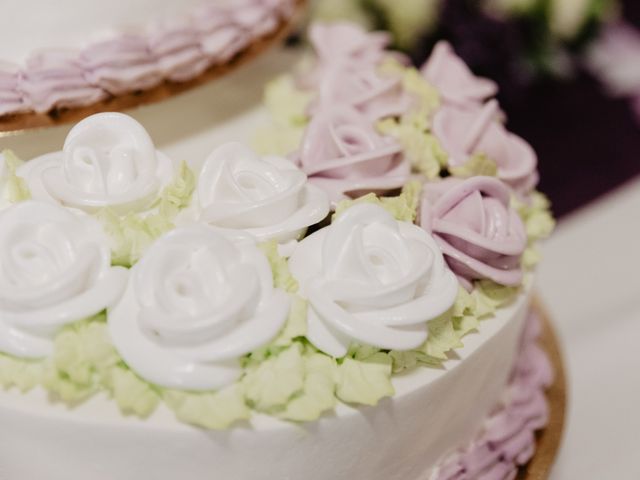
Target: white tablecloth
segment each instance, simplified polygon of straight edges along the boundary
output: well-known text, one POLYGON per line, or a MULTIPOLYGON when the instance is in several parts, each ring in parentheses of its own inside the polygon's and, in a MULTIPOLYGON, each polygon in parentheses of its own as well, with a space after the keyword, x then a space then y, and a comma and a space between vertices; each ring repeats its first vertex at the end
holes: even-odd
POLYGON ((538 289, 552 316, 564 350, 565 365, 568 372, 569 402, 563 445, 552 474, 551 480, 640 480, 640 179, 636 179, 610 195, 586 207, 562 221, 551 239, 546 242, 538 281, 538 289))

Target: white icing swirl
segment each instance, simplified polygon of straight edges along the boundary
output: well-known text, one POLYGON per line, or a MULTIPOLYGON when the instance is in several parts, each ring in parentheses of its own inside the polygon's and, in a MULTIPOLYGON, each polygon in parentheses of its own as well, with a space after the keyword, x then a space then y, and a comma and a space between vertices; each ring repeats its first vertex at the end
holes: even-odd
POLYGON ((81 212, 74 212, 52 204, 33 201, 27 201, 12 206, 0 213, 0 351, 21 357, 34 358, 46 356, 52 352, 52 338, 59 328, 67 324, 87 318, 110 306, 118 300, 126 284, 127 270, 119 267, 112 267, 108 241, 99 223, 81 212))
POLYGON ((446 265, 434 239, 422 229, 410 223, 397 221, 381 207, 370 204, 360 204, 349 208, 333 224, 314 233, 300 243, 290 260, 291 273, 300 281, 301 293, 309 300, 307 337, 317 348, 335 357, 345 356, 351 341, 387 349, 407 350, 419 347, 427 338, 427 321, 440 315, 453 305, 458 291, 458 282, 446 265))
POLYGON ((261 241, 275 239, 281 242, 296 239, 310 226, 317 223, 326 217, 329 212, 329 201, 327 195, 319 188, 307 182, 307 176, 291 162, 284 158, 274 156, 260 157, 248 148, 238 143, 228 143, 216 149, 206 161, 201 172, 197 192, 197 199, 199 206, 198 221, 224 228, 244 230, 261 241))
POLYGON ((62 151, 45 155, 26 163, 21 169, 21 174, 26 178, 34 199, 50 201, 91 212, 102 207, 109 207, 122 214, 148 209, 157 197, 162 187, 172 179, 176 165, 167 157, 156 150, 146 130, 134 119, 124 114, 111 112, 93 115, 78 123, 68 134, 62 151))
POLYGON ((273 287, 272 272, 266 257, 246 234, 231 238, 222 231, 204 224, 175 229, 159 239, 133 268, 128 288, 121 301, 109 314, 109 330, 115 346, 127 364, 142 377, 151 382, 165 387, 198 390, 217 389, 234 381, 240 374, 239 357, 265 344, 275 336, 283 325, 288 314, 289 298, 286 293, 273 287))

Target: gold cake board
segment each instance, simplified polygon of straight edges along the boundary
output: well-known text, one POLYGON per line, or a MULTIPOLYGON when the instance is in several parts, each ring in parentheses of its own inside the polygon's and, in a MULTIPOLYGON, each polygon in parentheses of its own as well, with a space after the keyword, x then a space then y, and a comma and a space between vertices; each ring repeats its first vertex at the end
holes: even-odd
POLYGON ((548 355, 554 369, 554 381, 546 393, 550 409, 549 421, 547 427, 537 434, 537 446, 535 455, 527 465, 521 469, 518 480, 546 480, 549 476, 561 443, 565 417, 567 396, 566 379, 560 347, 549 315, 538 299, 535 299, 533 307, 542 321, 542 333, 539 342, 548 355))
POLYGON ((78 121, 95 113, 113 111, 121 111, 164 100, 173 97, 224 75, 253 59, 267 49, 280 43, 288 34, 303 10, 306 0, 295 0, 295 13, 287 20, 281 19, 279 25, 272 31, 254 41, 238 53, 226 63, 212 66, 197 77, 185 82, 174 82, 167 80, 150 89, 111 97, 87 106, 82 107, 54 110, 48 113, 29 112, 0 116, 0 138, 30 130, 55 126, 78 121))

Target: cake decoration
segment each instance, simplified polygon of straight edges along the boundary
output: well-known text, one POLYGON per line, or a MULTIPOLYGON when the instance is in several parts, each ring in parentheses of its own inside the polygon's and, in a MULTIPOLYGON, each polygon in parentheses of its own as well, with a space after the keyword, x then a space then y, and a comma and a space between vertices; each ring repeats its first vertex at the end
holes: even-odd
POLYGON ((458 276, 466 290, 472 290, 473 286, 471 282, 478 279, 487 279, 503 285, 514 286, 521 284, 523 277, 520 261, 526 247, 527 241, 524 224, 514 209, 510 207, 510 199, 508 187, 494 177, 477 176, 464 180, 456 178, 451 178, 425 185, 421 211, 420 224, 433 234, 450 267, 458 276))
POLYGON ((139 25, 135 31, 112 31, 98 39, 86 38, 78 45, 44 45, 30 53, 24 62, 4 57, 0 63, 0 116, 29 112, 46 113, 52 110, 90 105, 107 98, 132 92, 148 90, 164 81, 185 82, 194 79, 210 67, 223 65, 255 42, 277 32, 279 27, 294 14, 295 1, 287 0, 270 1, 254 0, 246 2, 206 2, 168 20, 157 20, 146 25, 139 25))
POLYGON ((381 207, 364 203, 349 208, 329 227, 319 230, 303 240, 290 259, 291 272, 300 282, 300 294, 309 300, 307 338, 318 349, 335 357, 345 356, 352 341, 389 350, 413 350, 424 344, 428 334, 426 321, 436 318, 452 306, 457 296, 458 286, 456 279, 447 268, 435 240, 414 225, 397 221, 381 207))
POLYGON ((239 143, 230 143, 217 148, 206 160, 199 176, 197 194, 197 221, 224 228, 242 230, 252 235, 259 241, 276 240, 283 243, 300 237, 308 227, 317 224, 329 214, 329 200, 324 191, 307 181, 306 175, 285 158, 275 156, 259 157, 250 149, 239 143))
POLYGON ((277 335, 287 317, 290 300, 282 290, 274 289, 270 266, 264 254, 253 244, 252 239, 231 240, 215 229, 202 225, 175 229, 157 240, 133 268, 128 288, 122 299, 109 313, 109 329, 116 348, 126 362, 137 374, 156 385, 189 390, 214 390, 232 383, 241 373, 238 358, 264 345, 277 335))
POLYGON ((128 271, 120 267, 112 267, 108 239, 97 221, 87 215, 71 211, 55 205, 34 201, 26 201, 10 207, 0 213, 0 334, 0 352, 24 358, 34 358, 45 357, 53 352, 53 339, 61 327, 91 316, 114 304, 118 300, 126 282, 128 271))
MULTIPOLYGON (((164 405, 182 421, 206 428, 223 429, 260 413, 291 421, 312 421, 343 403, 373 405, 396 392, 396 373, 432 367, 446 369, 455 349, 463 348, 467 337, 502 310, 528 296, 529 270, 538 258, 534 243, 548 234, 553 225, 545 198, 533 190, 536 157, 520 157, 522 144, 500 124, 496 102, 482 103, 485 92, 464 109, 454 105, 417 69, 405 66, 403 58, 385 50, 385 36, 367 34, 351 26, 339 25, 313 28, 320 59, 302 72, 277 80, 268 90, 267 107, 273 111, 274 125, 259 155, 241 144, 218 145, 207 159, 188 159, 204 166, 198 172, 159 153, 138 122, 117 113, 93 116, 77 125, 68 137, 63 150, 19 165, 12 154, 4 152, 5 197, 10 205, 32 196, 44 205, 90 219, 107 235, 110 264, 127 266, 128 280, 124 291, 52 333, 51 353, 35 364, 0 353, 0 380, 7 386, 44 386, 65 402, 76 403, 106 391, 123 412, 145 417, 164 405), (462 131, 449 122, 461 115, 473 129, 462 131), (389 95, 401 101, 399 110, 382 108, 389 95), (346 105, 335 100, 348 90, 357 101, 346 105), (2 365, 11 365, 11 375, 2 375, 2 365)), ((176 52, 190 43, 176 31, 176 52)), ((465 78, 457 92, 463 92, 474 79, 465 78)), ((220 43, 233 42, 232 37, 220 36, 220 43)), ((30 203, 16 203, 5 212, 30 203)), ((448 51, 446 62, 457 62, 448 51)))

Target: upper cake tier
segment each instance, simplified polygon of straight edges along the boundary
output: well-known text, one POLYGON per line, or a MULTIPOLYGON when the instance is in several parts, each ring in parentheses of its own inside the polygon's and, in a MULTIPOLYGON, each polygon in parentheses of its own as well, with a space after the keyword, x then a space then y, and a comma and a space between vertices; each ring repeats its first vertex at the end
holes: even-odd
POLYGON ((105 2, 65 0, 53 4, 39 0, 24 2, 9 0, 0 3, 3 15, 3 38, 11 40, 0 44, 0 132, 75 120, 97 111, 120 110, 162 99, 208 80, 251 57, 282 36, 302 0, 245 0, 238 2, 223 0, 188 0, 183 2, 140 0, 129 2, 105 2))

